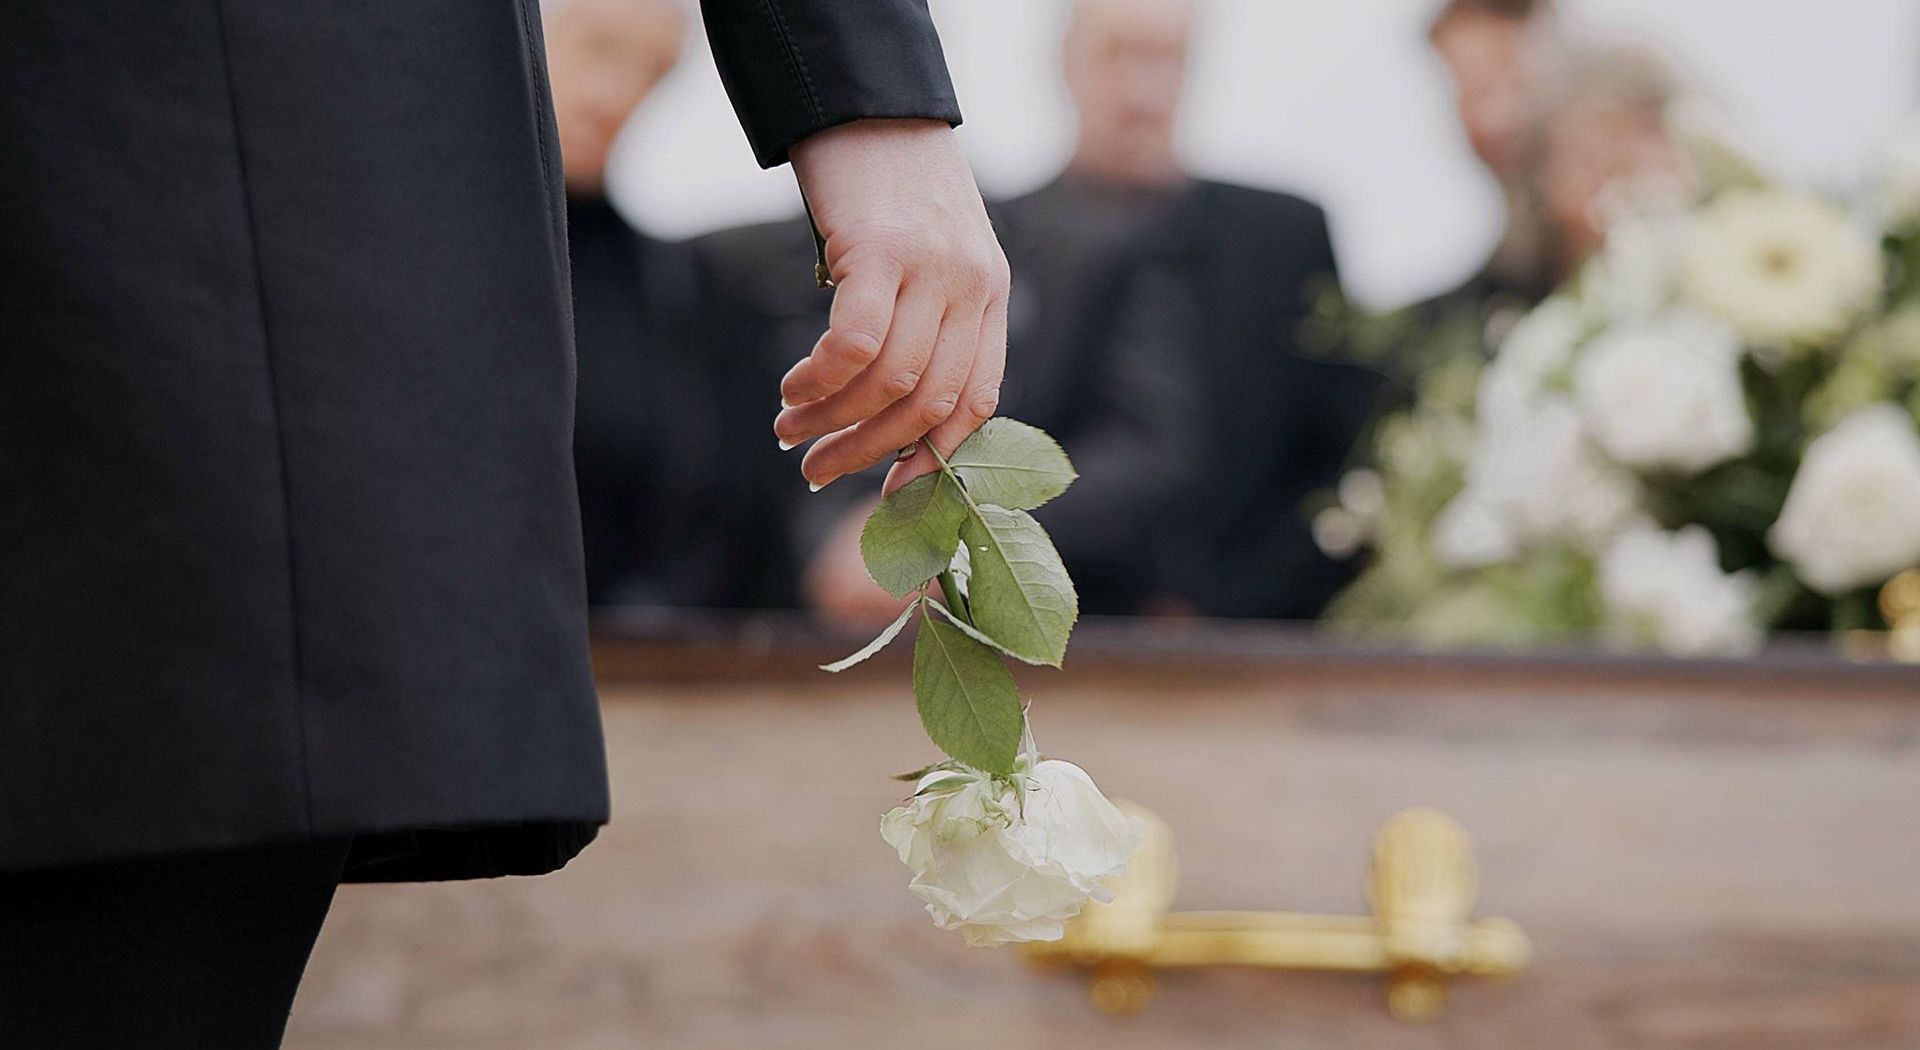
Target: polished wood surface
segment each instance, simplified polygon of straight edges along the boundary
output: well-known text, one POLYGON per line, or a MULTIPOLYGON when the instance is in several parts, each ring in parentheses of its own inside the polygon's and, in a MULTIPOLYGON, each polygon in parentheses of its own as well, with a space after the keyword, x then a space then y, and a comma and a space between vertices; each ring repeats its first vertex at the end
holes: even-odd
POLYGON ((1535 941, 1534 965, 1511 983, 1460 983, 1448 1014, 1426 1026, 1391 1021, 1376 979, 1224 970, 1171 972, 1145 1014, 1116 1018, 1094 1012, 1076 975, 1032 970, 1011 950, 969 950, 932 926, 905 890, 906 872, 877 836, 877 818, 902 792, 887 776, 928 759, 898 656, 835 679, 812 669, 841 639, 784 644, 750 634, 600 645, 615 820, 565 871, 534 879, 342 888, 309 969, 286 1044, 295 1050, 684 1048, 691 1050, 874 1048, 1492 1048, 1741 1050, 1920 1047, 1920 672, 1789 653, 1749 665, 1652 663, 1614 658, 1440 659, 1318 648, 1293 636, 1145 631, 1134 643, 1077 645, 1067 671, 1023 675, 1041 744, 1085 765, 1109 792, 1147 803, 1174 826, 1184 874, 1177 907, 1359 912, 1368 846, 1377 828, 1402 806, 1432 804, 1458 818, 1477 840, 1482 912, 1517 918, 1535 941))

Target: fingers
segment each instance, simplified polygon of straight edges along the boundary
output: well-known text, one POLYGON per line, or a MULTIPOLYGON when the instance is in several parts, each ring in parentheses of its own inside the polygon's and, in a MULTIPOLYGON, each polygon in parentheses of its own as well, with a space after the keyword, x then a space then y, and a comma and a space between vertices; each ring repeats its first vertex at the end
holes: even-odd
POLYGON ((870 364, 832 395, 781 410, 773 425, 781 443, 791 445, 836 432, 872 417, 922 388, 948 303, 935 290, 910 288, 901 295, 888 327, 889 334, 883 349, 870 364))
MULTIPOLYGON (((955 411, 926 435, 942 456, 949 456, 997 410, 1006 361, 1008 317, 1008 298, 1002 294, 989 303, 983 316, 971 370, 964 384, 955 411)), ((890 493, 919 477, 938 469, 938 462, 924 443, 916 446, 912 455, 901 460, 890 470, 883 486, 883 494, 890 493)))
POLYGON ((909 394, 899 397, 865 421, 826 436, 810 448, 801 465, 802 472, 814 485, 824 485, 839 477, 894 458, 903 447, 909 446, 953 415, 961 401, 974 365, 984 319, 983 308, 963 300, 952 303, 933 341, 924 379, 909 394))
POLYGON ((975 337, 976 345, 971 355, 972 365, 954 412, 932 429, 928 437, 943 456, 951 455, 955 449, 997 410, 1007 355, 1008 306, 1006 297, 1002 294, 990 302, 985 311, 975 337))
POLYGON ((882 485, 882 496, 888 495, 923 476, 937 471, 940 465, 923 442, 915 444, 909 454, 899 459, 889 471, 882 485))
POLYGON ((828 328, 808 356, 796 364, 781 381, 781 394, 784 405, 801 406, 839 391, 881 356, 896 309, 902 276, 898 264, 884 260, 869 262, 863 259, 847 263, 845 278, 838 283, 832 302, 828 328))

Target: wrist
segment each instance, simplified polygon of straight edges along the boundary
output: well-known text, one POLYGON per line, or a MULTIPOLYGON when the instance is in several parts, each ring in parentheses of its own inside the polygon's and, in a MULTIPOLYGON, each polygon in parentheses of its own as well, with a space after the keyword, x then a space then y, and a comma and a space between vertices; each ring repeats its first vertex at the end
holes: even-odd
POLYGON ((822 129, 793 144, 788 155, 803 192, 813 196, 819 183, 840 174, 870 174, 887 169, 902 161, 925 163, 928 158, 948 153, 958 160, 961 156, 953 128, 943 120, 914 118, 864 118, 822 129))

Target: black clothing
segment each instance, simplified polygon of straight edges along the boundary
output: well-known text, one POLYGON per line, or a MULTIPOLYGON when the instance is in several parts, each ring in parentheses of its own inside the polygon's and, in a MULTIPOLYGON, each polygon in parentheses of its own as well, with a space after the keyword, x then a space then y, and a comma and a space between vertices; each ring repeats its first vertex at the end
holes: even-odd
POLYGON ((800 567, 793 530, 794 515, 817 500, 816 509, 878 491, 878 481, 866 486, 849 478, 813 495, 798 468, 803 449, 780 450, 771 424, 778 411, 779 385, 786 372, 810 351, 827 326, 833 292, 819 288, 813 277, 815 245, 808 221, 796 219, 721 230, 689 241, 699 304, 699 334, 720 426, 714 440, 727 469, 728 498, 714 531, 728 541, 719 605, 732 608, 795 608, 801 604, 798 582, 800 567))
POLYGON ((704 22, 719 72, 760 165, 768 168, 786 162, 789 147, 812 132, 859 118, 938 118, 957 125, 962 118, 925 0, 702 0, 704 22))
POLYGON ((1191 275, 1166 252, 1179 241, 1171 228, 1190 188, 1125 186, 1066 175, 1030 194, 994 205, 992 216, 1011 266, 1013 284, 1009 315, 1009 360, 1001 411, 1042 427, 1060 439, 1080 477, 1065 494, 1036 512, 1075 578, 1083 612, 1095 616, 1137 613, 1160 592, 1168 539, 1179 526, 1182 479, 1205 469, 1204 434, 1209 411, 1194 344, 1202 323, 1191 275))
MULTIPOLYGON (((343 881, 408 881, 544 873, 567 863, 610 817, 604 743, 588 656, 579 517, 571 459, 574 375, 561 175, 536 0, 426 0, 301 4, 278 0, 137 0, 108 6, 24 0, 0 33, 0 257, 0 543, 9 553, 0 599, 0 870, 355 833, 343 881)), ((957 117, 922 0, 873 0, 852 28, 839 0, 708 0, 707 19, 745 125, 769 164, 805 131, 862 115, 957 117)))
MULTIPOLYGON (((1164 274, 1131 267, 1138 230, 1126 224, 1107 239, 1054 222, 1046 208, 988 205, 1012 269, 1008 359, 998 414, 1034 424, 1054 435, 1074 459, 1080 478, 1068 493, 1036 511, 1074 575, 1083 613, 1131 613, 1140 599, 1141 567, 1132 562, 1172 486, 1171 476, 1190 468, 1199 451, 1184 437, 1201 408, 1191 370, 1164 348, 1189 338, 1191 301, 1164 274)), ((751 436, 727 455, 732 468, 753 480, 740 488, 768 498, 735 518, 742 544, 768 554, 763 586, 743 604, 786 606, 799 602, 797 580, 816 547, 841 518, 877 495, 887 463, 811 495, 795 468, 800 451, 780 452, 770 434, 763 396, 812 346, 828 324, 831 296, 794 276, 812 258, 813 244, 804 218, 719 231, 694 240, 708 342, 731 363, 731 377, 722 379, 722 401, 748 407, 735 432, 751 436)))
POLYGON ((0 873, 0 1017, 6 1046, 41 1050, 137 1047, 143 1050, 269 1050, 280 1047, 298 985, 332 900, 350 848, 349 836, 0 873))
MULTIPOLYGON (((588 598, 596 606, 716 607, 729 604, 740 562, 728 526, 735 487, 722 446, 737 439, 724 419, 716 384, 726 382, 725 361, 701 340, 700 292, 691 253, 684 243, 662 242, 640 234, 604 199, 570 198, 567 205, 578 372, 575 460, 581 505, 588 598)), ((788 275, 798 282, 811 277, 803 265, 788 275)))
MULTIPOLYGON (((1295 336, 1315 291, 1338 283, 1329 234, 1322 209, 1297 197, 1201 180, 1157 188, 1115 186, 1068 174, 1029 195, 988 206, 1012 270, 1008 359, 999 412, 1049 430, 1074 459, 1080 478, 1066 494, 1035 512, 1070 568, 1086 614, 1128 614, 1179 602, 1207 615, 1312 618, 1350 576, 1350 568, 1324 556, 1312 540, 1306 502, 1336 482, 1384 384, 1375 372, 1301 353, 1295 336)), ((710 287, 735 297, 709 308, 727 345, 772 382, 809 350, 826 323, 829 299, 791 276, 812 251, 805 222, 798 220, 723 231, 694 242, 710 287)), ((876 492, 884 465, 816 494, 793 497, 794 573, 839 519, 876 492)), ((768 444, 742 453, 757 471, 791 476, 791 460, 768 444)), ((777 479, 752 487, 776 492, 777 479)))
POLYGON ((1334 484, 1378 397, 1376 373, 1302 353, 1296 336, 1314 294, 1338 282, 1324 211, 1297 197, 1200 179, 1156 189, 1115 186, 1070 173, 1034 193, 999 206, 994 215, 1015 274, 1013 359, 1008 368, 1009 400, 1044 391, 1034 412, 1081 439, 1067 444, 1082 478, 1042 515, 1076 575, 1096 596, 1091 613, 1180 605, 1210 616, 1312 618, 1347 579, 1351 570, 1324 556, 1313 541, 1305 504, 1314 493, 1334 484), (1104 361, 1110 378, 1098 387, 1085 386, 1088 362, 1104 361))
POLYGON ((1202 459, 1184 474, 1179 525, 1166 544, 1165 590, 1208 616, 1311 619, 1351 577, 1352 567, 1327 557, 1312 539, 1307 503, 1314 494, 1336 484, 1361 432, 1383 398, 1384 380, 1373 370, 1301 352, 1298 333, 1315 294, 1337 285, 1337 271, 1325 215, 1321 208, 1296 196, 1201 180, 1185 194, 1156 250, 1195 296, 1200 327, 1188 347, 1197 352, 1207 412, 1202 459))

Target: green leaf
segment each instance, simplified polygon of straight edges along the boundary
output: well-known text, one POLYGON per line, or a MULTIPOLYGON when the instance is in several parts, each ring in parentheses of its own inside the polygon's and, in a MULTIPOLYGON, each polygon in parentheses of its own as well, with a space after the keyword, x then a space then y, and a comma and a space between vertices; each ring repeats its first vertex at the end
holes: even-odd
POLYGON ((908 605, 897 618, 874 639, 854 654, 833 663, 820 665, 820 669, 833 673, 838 673, 848 669, 874 656, 895 639, 902 630, 910 617, 919 607, 921 601, 917 600, 908 605))
POLYGON ((966 502, 951 479, 943 472, 921 477, 881 500, 864 525, 860 543, 865 568, 874 581, 897 597, 903 597, 948 567, 958 544, 958 531, 967 514, 966 502))
POLYGON ((915 792, 915 797, 937 794, 946 794, 956 792, 977 781, 976 777, 956 773, 950 774, 932 782, 915 792))
POLYGON ((998 654, 955 628, 923 614, 915 645, 913 677, 914 694, 923 725, 932 741, 953 759, 988 772, 1011 773, 1022 732, 1022 711, 1011 674, 998 654))
POLYGON ((973 625, 1011 655, 1026 661, 1058 667, 1063 659, 1067 641, 1077 617, 1077 596, 1060 558, 1043 528, 1026 512, 986 504, 969 515, 960 533, 968 545, 972 571, 968 596, 973 625))
POLYGON ((974 502, 1014 509, 1035 509, 1063 492, 1077 477, 1069 459, 1058 443, 1041 429, 1007 418, 997 417, 988 420, 955 451, 947 463, 960 476, 974 502))
POLYGON ((939 602, 928 602, 929 607, 937 612, 951 624, 975 640, 1007 655, 1031 664, 1042 664, 1039 660, 1029 659, 1011 651, 1006 647, 962 619, 945 605, 939 602))

